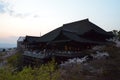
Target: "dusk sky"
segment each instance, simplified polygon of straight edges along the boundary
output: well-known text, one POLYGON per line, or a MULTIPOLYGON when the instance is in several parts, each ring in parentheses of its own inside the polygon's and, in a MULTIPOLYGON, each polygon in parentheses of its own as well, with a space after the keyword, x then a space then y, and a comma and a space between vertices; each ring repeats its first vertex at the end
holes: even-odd
POLYGON ((72 22, 84 19, 89 18, 89 20, 102 28, 107 31, 114 30, 120 30, 120 0, 0 0, 0 43, 15 43, 19 36, 24 36, 28 35, 35 36, 40 36, 40 32, 42 35, 52 30, 61 26, 66 23, 72 22))

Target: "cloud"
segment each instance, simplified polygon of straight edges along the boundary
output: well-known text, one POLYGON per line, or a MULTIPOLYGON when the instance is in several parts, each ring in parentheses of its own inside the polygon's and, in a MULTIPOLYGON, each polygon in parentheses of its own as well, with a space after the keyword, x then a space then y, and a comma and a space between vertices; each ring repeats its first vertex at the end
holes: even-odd
POLYGON ((29 16, 31 14, 27 13, 18 13, 14 11, 10 10, 8 11, 10 12, 8 12, 10 16, 22 18, 25 18, 29 16))
POLYGON ((10 3, 6 0, 1 0, 0 3, 0 8, 1 12, 0 13, 4 13, 2 12, 6 13, 10 13, 14 11, 10 9, 12 9, 11 3, 10 3))
POLYGON ((3 13, 5 13, 6 15, 6 13, 10 15, 11 16, 15 17, 24 18, 30 15, 31 14, 27 13, 18 12, 13 8, 17 7, 15 6, 15 2, 18 0, 0 0, 0 14, 3 13))
POLYGON ((36 14, 32 17, 37 18, 41 17, 40 16, 36 14))
POLYGON ((4 8, 5 6, 4 5, 0 3, 0 13, 4 13, 5 12, 4 8))
POLYGON ((41 16, 38 14, 39 12, 38 8, 37 10, 35 6, 34 8, 35 4, 34 6, 31 1, 31 4, 27 4, 28 2, 26 4, 26 1, 29 1, 27 0, 26 0, 24 4, 23 1, 24 0, 0 0, 0 14, 7 14, 13 17, 25 18, 28 17, 38 18, 41 16))

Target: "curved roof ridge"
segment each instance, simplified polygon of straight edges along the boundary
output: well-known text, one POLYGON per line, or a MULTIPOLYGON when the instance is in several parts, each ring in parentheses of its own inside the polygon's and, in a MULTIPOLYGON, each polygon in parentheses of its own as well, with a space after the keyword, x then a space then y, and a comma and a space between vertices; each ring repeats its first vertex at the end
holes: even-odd
POLYGON ((90 26, 94 31, 104 34, 106 34, 107 30, 106 32, 105 30, 101 28, 97 25, 90 21, 89 22, 90 26))
POLYGON ((89 21, 89 18, 87 18, 85 19, 76 21, 68 23, 63 24, 63 26, 66 25, 72 24, 85 21, 89 21))
POLYGON ((35 38, 39 38, 41 36, 32 36, 26 35, 26 37, 35 38))

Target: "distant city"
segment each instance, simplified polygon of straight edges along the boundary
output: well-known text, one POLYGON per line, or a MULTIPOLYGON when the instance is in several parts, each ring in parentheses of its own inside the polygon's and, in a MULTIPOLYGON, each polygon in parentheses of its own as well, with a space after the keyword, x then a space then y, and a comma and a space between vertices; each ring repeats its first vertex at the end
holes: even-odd
POLYGON ((0 43, 0 48, 13 48, 17 46, 16 44, 4 43, 0 43))

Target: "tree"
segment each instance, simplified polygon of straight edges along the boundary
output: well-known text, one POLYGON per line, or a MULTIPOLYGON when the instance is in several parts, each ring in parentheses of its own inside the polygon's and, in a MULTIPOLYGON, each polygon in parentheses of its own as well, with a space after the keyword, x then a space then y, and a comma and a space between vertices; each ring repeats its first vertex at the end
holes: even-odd
POLYGON ((12 73, 11 68, 7 66, 8 67, 0 68, 0 80, 14 80, 13 77, 12 73))
POLYGON ((115 36, 118 35, 118 30, 114 30, 112 31, 115 36))
POLYGON ((114 30, 112 31, 115 36, 116 41, 117 40, 120 40, 120 31, 116 30, 114 30))
POLYGON ((4 52, 7 50, 3 49, 3 53, 4 52))
POLYGON ((9 67, 5 68, 7 67, 3 68, 0 68, 0 80, 58 80, 59 76, 59 73, 56 68, 56 64, 54 60, 52 61, 47 64, 42 65, 38 68, 33 68, 29 66, 30 67, 24 67, 22 71, 18 72, 13 71, 13 68, 9 67))
POLYGON ((22 60, 21 62, 22 58, 22 53, 18 52, 15 53, 15 54, 7 58, 7 60, 8 64, 12 67, 17 68, 21 66, 22 66, 22 60))
POLYGON ((118 33, 119 41, 120 39, 120 30, 118 33))

